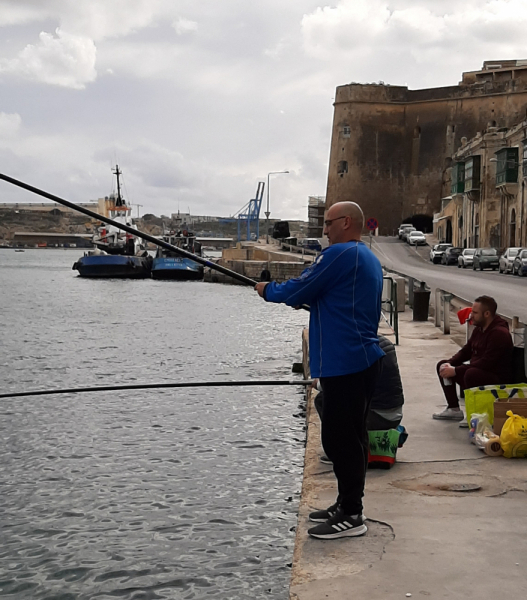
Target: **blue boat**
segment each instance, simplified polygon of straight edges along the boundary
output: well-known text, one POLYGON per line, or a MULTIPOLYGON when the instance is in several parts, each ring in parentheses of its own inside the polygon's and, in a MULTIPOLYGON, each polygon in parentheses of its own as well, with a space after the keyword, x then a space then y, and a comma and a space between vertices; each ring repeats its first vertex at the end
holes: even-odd
MULTIPOLYGON (((141 239, 110 225, 103 224, 98 229, 92 240, 96 248, 88 252, 73 265, 72 269, 78 271, 80 277, 99 278, 130 278, 134 279, 151 277, 152 258, 148 253, 141 239)), ((114 173, 117 178, 117 195, 112 195, 106 199, 106 211, 109 217, 115 221, 137 229, 131 218, 131 210, 121 195, 119 177, 121 173, 117 165, 114 173)))
POLYGON ((73 265, 73 269, 79 271, 79 276, 89 278, 128 278, 132 279, 145 278, 150 277, 150 270, 152 261, 151 257, 146 258, 142 257, 123 255, 113 255, 104 253, 98 254, 88 252, 73 265))
MULTIPOLYGON (((152 278, 157 279, 186 280, 199 280, 203 279, 203 266, 189 258, 183 257, 172 251, 159 247, 153 262, 151 272, 152 278)), ((184 231, 166 233, 162 238, 165 242, 193 253, 199 256, 201 253, 201 246, 196 240, 194 234, 184 230, 184 231)))

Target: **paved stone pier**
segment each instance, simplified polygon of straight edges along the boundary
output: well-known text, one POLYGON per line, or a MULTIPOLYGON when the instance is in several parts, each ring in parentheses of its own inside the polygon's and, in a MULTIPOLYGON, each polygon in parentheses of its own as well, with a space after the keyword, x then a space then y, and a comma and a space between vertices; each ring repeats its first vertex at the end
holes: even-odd
POLYGON ((410 312, 400 314, 400 342, 397 352, 405 393, 405 413, 403 422, 409 433, 408 441, 398 453, 396 465, 389 471, 372 470, 368 473, 365 498, 368 533, 362 537, 325 541, 308 538, 308 512, 331 505, 336 497, 335 480, 330 466, 320 463, 320 428, 312 393, 308 403, 308 439, 290 591, 292 600, 391 600, 411 598, 491 600, 495 598, 519 599, 525 596, 527 577, 527 460, 488 457, 468 442, 468 430, 459 428, 458 423, 435 421, 430 416, 445 404, 435 373, 436 360, 452 356, 459 346, 428 322, 412 322, 410 312), (474 484, 481 488, 471 492, 458 492, 447 489, 455 484, 474 484))

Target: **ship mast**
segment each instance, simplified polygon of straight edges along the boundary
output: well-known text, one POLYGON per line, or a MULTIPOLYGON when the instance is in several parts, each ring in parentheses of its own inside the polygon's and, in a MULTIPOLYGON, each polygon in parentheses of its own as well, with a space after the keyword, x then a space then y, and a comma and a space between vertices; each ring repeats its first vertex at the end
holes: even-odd
POLYGON ((120 187, 120 180, 119 178, 122 173, 119 169, 118 165, 116 165, 115 171, 112 172, 116 175, 117 181, 117 197, 116 206, 121 206, 125 205, 125 203, 121 196, 120 187))

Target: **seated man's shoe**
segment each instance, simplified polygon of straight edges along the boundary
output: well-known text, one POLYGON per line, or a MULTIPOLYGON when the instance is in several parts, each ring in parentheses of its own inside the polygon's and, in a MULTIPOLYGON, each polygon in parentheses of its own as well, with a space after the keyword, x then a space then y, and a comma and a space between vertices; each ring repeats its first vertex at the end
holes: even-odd
POLYGON ((345 514, 339 506, 333 516, 329 518, 326 522, 308 530, 308 534, 313 537, 320 539, 335 539, 345 537, 354 537, 364 535, 367 531, 367 526, 364 524, 362 514, 355 517, 345 514))
POLYGON ((459 427, 462 428, 469 428, 469 424, 466 416, 465 416, 462 421, 459 422, 459 427))
POLYGON ((460 409, 447 408, 443 411, 438 413, 433 413, 433 419, 440 420, 447 420, 462 421, 464 417, 463 411, 460 409))

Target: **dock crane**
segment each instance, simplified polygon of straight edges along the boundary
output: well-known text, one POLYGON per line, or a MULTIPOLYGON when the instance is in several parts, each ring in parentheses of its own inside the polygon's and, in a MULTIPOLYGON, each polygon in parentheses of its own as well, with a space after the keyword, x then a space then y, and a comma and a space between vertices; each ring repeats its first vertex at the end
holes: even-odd
POLYGON ((259 239, 259 217, 265 186, 265 182, 258 182, 255 198, 250 200, 229 219, 222 219, 221 222, 230 222, 237 221, 237 242, 242 241, 242 224, 246 222, 246 239, 251 241, 251 227, 254 222, 256 238, 259 239))

